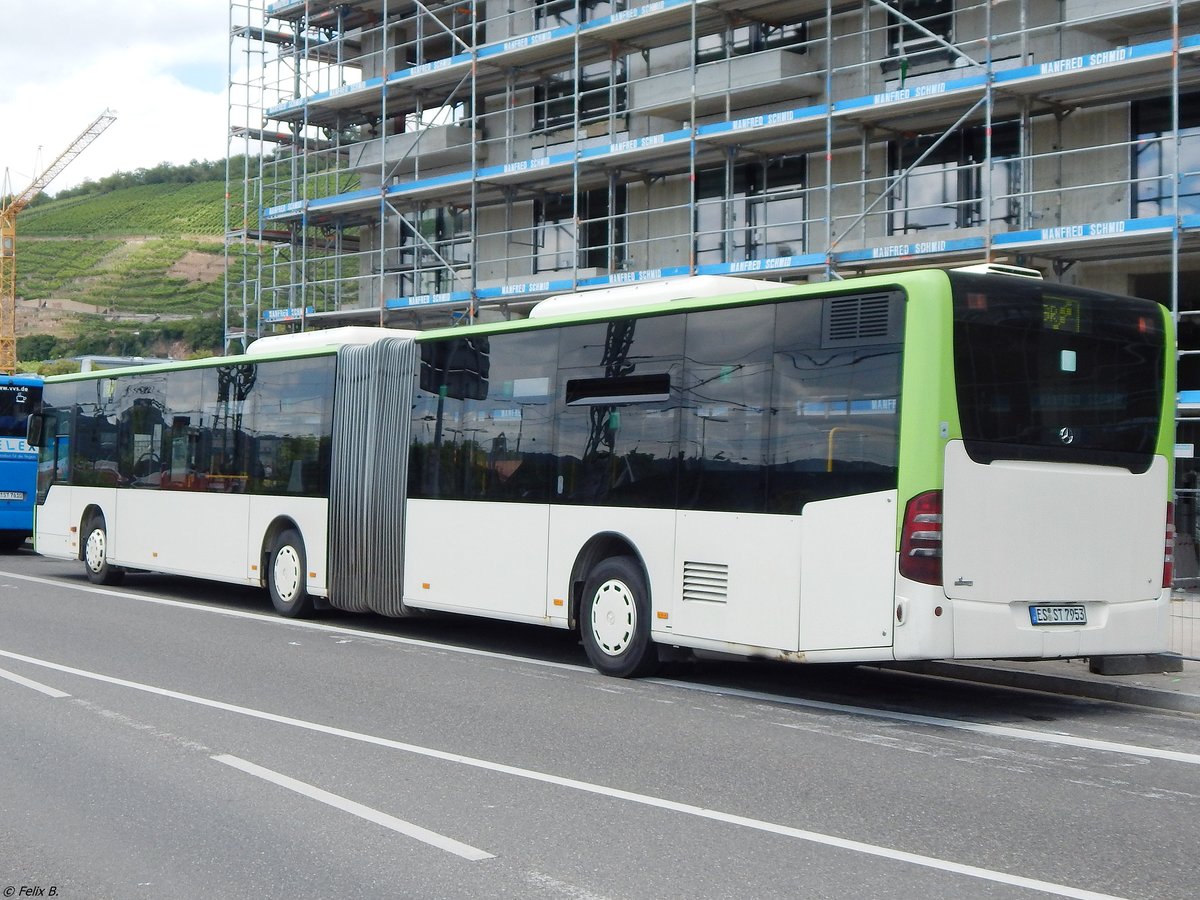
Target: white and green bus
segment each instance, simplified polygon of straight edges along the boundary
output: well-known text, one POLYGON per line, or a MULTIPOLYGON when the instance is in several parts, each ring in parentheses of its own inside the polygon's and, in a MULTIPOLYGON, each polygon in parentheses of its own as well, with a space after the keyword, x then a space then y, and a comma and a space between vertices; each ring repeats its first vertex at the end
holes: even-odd
POLYGON ((595 668, 616 677, 648 673, 673 648, 796 661, 1068 657, 1163 651, 1167 644, 1172 531, 1171 482, 1175 357, 1170 312, 1153 302, 1062 286, 990 270, 923 270, 810 285, 695 279, 547 299, 527 319, 428 332, 348 327, 261 339, 245 355, 50 378, 29 437, 40 449, 36 549, 49 557, 82 559, 92 581, 112 584, 128 570, 150 570, 266 587, 278 612, 294 617, 327 607, 397 616, 431 609, 577 630, 595 668))

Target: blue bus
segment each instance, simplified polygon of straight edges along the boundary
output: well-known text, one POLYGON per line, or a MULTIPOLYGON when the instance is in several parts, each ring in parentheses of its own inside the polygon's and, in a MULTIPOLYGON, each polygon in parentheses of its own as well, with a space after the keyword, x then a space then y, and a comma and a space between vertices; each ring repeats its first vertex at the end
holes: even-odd
POLYGON ((42 390, 42 380, 37 376, 0 374, 0 550, 11 550, 21 545, 33 532, 33 513, 36 493, 37 451, 26 443, 27 416, 39 406, 42 390))

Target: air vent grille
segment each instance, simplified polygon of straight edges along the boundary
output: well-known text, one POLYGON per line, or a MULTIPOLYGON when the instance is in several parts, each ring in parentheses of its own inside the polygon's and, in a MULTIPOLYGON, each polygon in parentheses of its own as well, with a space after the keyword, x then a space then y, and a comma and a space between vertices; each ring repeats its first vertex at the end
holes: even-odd
POLYGON ((688 561, 683 564, 683 586, 682 599, 687 602, 725 603, 728 599, 728 564, 688 561))
POLYGON ((893 310, 898 306, 896 293, 832 298, 826 304, 824 330, 824 346, 856 345, 888 343, 899 340, 893 310))

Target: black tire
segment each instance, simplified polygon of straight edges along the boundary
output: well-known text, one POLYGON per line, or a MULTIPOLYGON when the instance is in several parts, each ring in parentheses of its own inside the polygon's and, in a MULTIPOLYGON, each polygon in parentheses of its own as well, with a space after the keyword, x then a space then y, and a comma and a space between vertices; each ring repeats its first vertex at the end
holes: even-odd
POLYGON ((85 570, 88 578, 92 583, 104 585, 118 585, 124 580, 125 572, 123 568, 111 565, 108 560, 106 523, 102 516, 93 516, 84 528, 84 541, 82 549, 82 558, 85 564, 85 570))
POLYGON ((607 558, 593 567, 586 580, 581 606, 579 624, 582 642, 590 662, 603 674, 615 677, 639 677, 652 674, 657 667, 659 660, 657 647, 651 639, 651 613, 649 592, 644 574, 638 561, 631 556, 607 558))
POLYGON ((267 565, 267 584, 273 606, 279 614, 291 618, 307 618, 313 612, 313 599, 306 589, 307 564, 303 540, 294 529, 288 529, 280 534, 273 543, 267 565))
POLYGON ((21 534, 0 533, 0 552, 8 553, 15 552, 22 547, 27 537, 21 534))

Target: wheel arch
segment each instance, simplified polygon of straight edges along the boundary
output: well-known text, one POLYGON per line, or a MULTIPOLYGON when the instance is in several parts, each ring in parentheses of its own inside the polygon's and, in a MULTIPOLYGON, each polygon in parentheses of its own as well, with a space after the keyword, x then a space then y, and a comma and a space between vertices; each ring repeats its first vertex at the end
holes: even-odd
POLYGON ((596 564, 605 559, 614 557, 627 556, 635 560, 641 570, 645 582, 649 600, 652 605, 652 594, 648 570, 644 559, 634 543, 626 536, 616 532, 603 532, 595 535, 586 542, 577 555, 571 570, 569 590, 569 625, 572 630, 579 631, 579 612, 581 607, 584 587, 589 573, 596 564))
POLYGON ((260 547, 259 562, 259 582, 262 587, 267 587, 267 568, 270 562, 270 555, 275 542, 281 534, 289 530, 294 530, 300 537, 307 549, 307 543, 304 532, 295 519, 289 516, 278 516, 269 524, 264 533, 260 547))
POLYGON ((86 547, 87 531, 90 522, 95 518, 100 518, 107 532, 107 517, 101 505, 95 502, 91 502, 86 505, 81 514, 78 526, 78 535, 79 533, 77 559, 83 560, 86 547))

